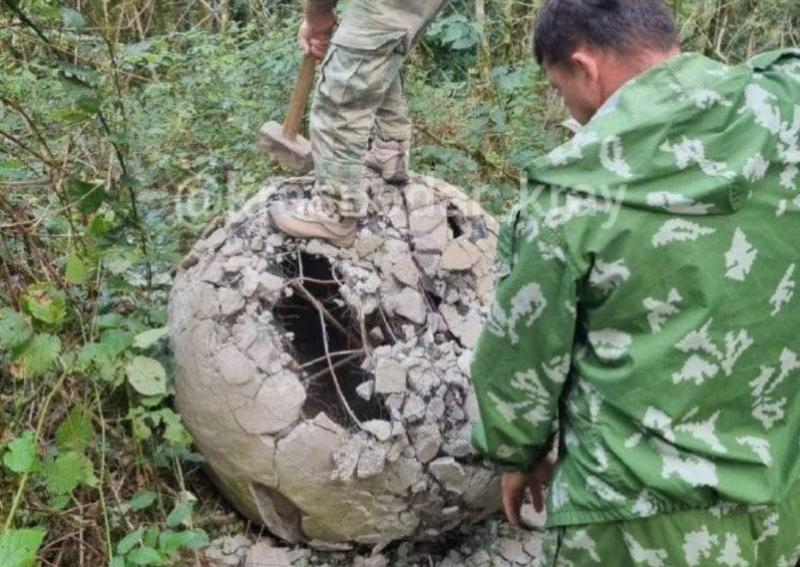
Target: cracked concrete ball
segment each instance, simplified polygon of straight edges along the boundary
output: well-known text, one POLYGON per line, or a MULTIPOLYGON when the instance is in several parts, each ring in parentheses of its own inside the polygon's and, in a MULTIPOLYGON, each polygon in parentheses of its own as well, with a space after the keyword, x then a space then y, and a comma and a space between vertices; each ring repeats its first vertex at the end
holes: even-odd
POLYGON ((306 178, 276 180, 239 210, 212 225, 183 262, 170 297, 169 323, 176 362, 175 386, 178 408, 218 487, 240 511, 286 541, 337 550, 356 544, 382 545, 396 539, 425 540, 498 511, 500 505, 498 472, 476 454, 468 439, 478 411, 467 373, 472 350, 488 313, 494 282, 495 221, 456 188, 430 177, 415 176, 402 188, 367 179, 372 205, 352 249, 338 249, 318 240, 297 240, 285 237, 272 226, 268 210, 274 200, 308 197, 314 180, 306 178))

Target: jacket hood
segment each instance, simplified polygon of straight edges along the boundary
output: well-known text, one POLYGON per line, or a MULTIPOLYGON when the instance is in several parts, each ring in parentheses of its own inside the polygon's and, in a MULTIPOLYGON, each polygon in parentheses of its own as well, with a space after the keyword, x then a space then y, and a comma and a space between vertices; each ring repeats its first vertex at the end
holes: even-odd
POLYGON ((665 213, 693 215, 723 215, 733 213, 743 206, 772 165, 783 167, 781 183, 793 189, 800 157, 800 105, 796 107, 794 116, 786 116, 770 93, 762 86, 765 81, 781 81, 779 88, 794 89, 793 100, 800 100, 800 49, 768 52, 742 65, 728 66, 696 53, 683 54, 649 70, 626 83, 571 140, 534 162, 527 172, 531 183, 565 188, 569 191, 619 201, 624 206, 665 213), (783 74, 770 74, 767 70, 776 65, 780 66, 783 74), (776 148, 775 135, 781 139, 776 148), (787 76, 796 79, 792 85, 787 76))

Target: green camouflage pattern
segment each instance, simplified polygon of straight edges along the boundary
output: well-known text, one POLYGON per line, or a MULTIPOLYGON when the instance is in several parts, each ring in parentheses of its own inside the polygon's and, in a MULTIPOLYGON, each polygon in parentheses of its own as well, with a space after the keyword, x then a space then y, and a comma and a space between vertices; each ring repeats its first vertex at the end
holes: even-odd
POLYGON ((529 167, 530 183, 501 234, 499 249, 502 266, 495 298, 471 368, 482 419, 473 431, 473 443, 483 454, 510 470, 529 470, 546 451, 558 431, 560 457, 548 496, 548 527, 580 525, 641 518, 728 503, 767 505, 781 503, 800 475, 800 300, 795 295, 800 257, 800 51, 776 51, 759 56, 744 65, 727 66, 695 53, 683 54, 645 72, 622 87, 572 139, 529 167))
POLYGON ((363 217, 367 214, 368 198, 362 182, 366 171, 361 161, 366 151, 372 133, 386 140, 410 141, 412 129, 400 74, 403 63, 420 34, 447 0, 352 0, 345 10, 328 52, 321 65, 320 76, 310 115, 310 136, 317 180, 320 184, 320 192, 329 207, 348 217, 363 217))
POLYGON ((690 510, 655 516, 643 519, 555 528, 547 531, 544 536, 540 567, 580 567, 612 565, 618 567, 795 567, 800 559, 800 489, 798 485, 781 505, 767 506, 720 505, 707 510, 690 510))

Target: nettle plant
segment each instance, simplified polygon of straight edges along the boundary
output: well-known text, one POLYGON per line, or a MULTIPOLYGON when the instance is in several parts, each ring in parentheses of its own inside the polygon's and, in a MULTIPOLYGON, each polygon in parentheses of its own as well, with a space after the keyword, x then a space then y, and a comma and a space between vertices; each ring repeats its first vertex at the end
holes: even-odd
POLYGON ((143 174, 145 159, 132 148, 141 133, 128 123, 136 59, 86 31, 90 23, 77 11, 42 2, 14 4, 10 15, 19 27, 0 31, 2 75, 0 79, 0 184, 0 263, 4 285, 0 287, 0 511, 0 566, 21 567, 37 564, 38 554, 60 556, 64 562, 121 565, 172 565, 183 552, 197 550, 209 541, 204 531, 194 527, 192 512, 196 498, 182 485, 182 464, 200 462, 190 450, 191 439, 170 404, 172 391, 163 307, 176 250, 175 225, 163 222, 168 210, 152 216, 139 198, 152 180, 143 174))
POLYGON ((23 296, 21 312, 8 308, 0 309, 0 350, 12 381, 17 410, 11 420, 16 426, 4 431, 0 447, 1 477, 14 496, 6 513, 0 538, 0 565, 17 566, 32 565, 46 532, 43 526, 52 516, 88 507, 98 508, 112 565, 166 565, 181 551, 203 546, 209 541, 204 531, 192 528, 191 514, 195 499, 190 493, 181 492, 163 523, 151 521, 147 512, 155 503, 163 511, 166 504, 163 497, 151 491, 141 491, 124 501, 115 496, 120 488, 109 474, 109 461, 121 458, 110 448, 109 437, 125 433, 119 426, 109 422, 103 400, 110 399, 109 390, 129 397, 130 409, 121 424, 127 424, 136 443, 150 443, 151 461, 158 466, 189 455, 190 439, 177 416, 165 403, 171 392, 167 372, 162 363, 164 328, 142 329, 142 325, 120 316, 96 316, 97 339, 64 347, 57 334, 69 319, 65 292, 36 284, 23 296), (26 428, 26 412, 36 409, 35 426, 26 428), (40 400, 25 400, 25 394, 45 396, 40 400), (114 545, 112 534, 127 533, 114 545), (34 525, 33 528, 15 529, 16 524, 34 525), (76 389, 89 389, 83 397, 76 389))

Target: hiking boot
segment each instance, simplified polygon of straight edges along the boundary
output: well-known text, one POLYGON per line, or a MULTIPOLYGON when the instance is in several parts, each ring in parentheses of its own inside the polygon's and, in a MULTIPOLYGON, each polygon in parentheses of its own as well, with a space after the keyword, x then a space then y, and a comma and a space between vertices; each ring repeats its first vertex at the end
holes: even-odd
POLYGON ((345 218, 334 215, 327 214, 318 200, 301 200, 290 203, 279 201, 272 204, 269 209, 272 220, 276 227, 287 235, 299 238, 316 238, 325 240, 338 247, 350 247, 355 242, 357 219, 353 218, 345 218))
POLYGON ((409 149, 407 141, 387 140, 377 137, 372 140, 371 147, 363 159, 365 165, 379 173, 387 183, 399 185, 407 183, 409 178, 409 149))

